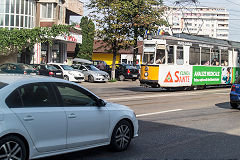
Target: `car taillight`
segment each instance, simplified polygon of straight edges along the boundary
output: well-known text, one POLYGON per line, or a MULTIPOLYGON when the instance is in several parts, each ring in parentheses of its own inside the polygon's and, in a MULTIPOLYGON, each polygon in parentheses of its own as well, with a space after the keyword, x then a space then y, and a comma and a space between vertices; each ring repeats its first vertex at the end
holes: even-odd
POLYGON ((24 74, 27 74, 26 70, 25 72, 24 70, 24 74))
POLYGON ((236 87, 237 86, 233 85, 232 84, 231 91, 236 91, 236 87))
POLYGON ((53 72, 49 72, 50 77, 51 75, 55 75, 54 74, 53 72))
POLYGON ((128 69, 127 73, 130 73, 130 70, 128 69))

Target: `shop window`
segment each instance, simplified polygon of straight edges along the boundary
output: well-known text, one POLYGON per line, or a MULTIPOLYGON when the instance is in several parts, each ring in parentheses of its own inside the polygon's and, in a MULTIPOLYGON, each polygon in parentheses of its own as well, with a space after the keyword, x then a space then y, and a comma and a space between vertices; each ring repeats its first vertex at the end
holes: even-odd
POLYGON ((16 14, 19 14, 20 10, 20 0, 16 0, 16 14))
POLYGON ((210 49, 208 48, 202 48, 201 53, 201 65, 210 65, 210 49))
POLYGON ((220 54, 218 49, 214 49, 213 51, 212 49, 211 58, 211 65, 215 66, 219 66, 220 62, 219 64, 220 56, 220 54))
POLYGON ((9 14, 6 14, 5 17, 5 26, 9 26, 9 14))
POLYGON ((4 20, 4 15, 0 15, 0 26, 3 26, 4 20))
POLYGON ((173 46, 169 46, 168 49, 168 64, 173 64, 174 62, 174 51, 173 46))
POLYGON ((15 4, 15 0, 11 0, 11 13, 14 13, 15 4))
POLYGON ((200 65, 200 48, 193 48, 191 47, 190 49, 189 62, 190 65, 200 65))
POLYGON ((176 61, 177 65, 183 65, 184 63, 183 49, 183 47, 179 47, 178 45, 177 50, 177 55, 176 59, 177 57, 176 61))
POLYGON ((221 66, 228 66, 228 50, 221 50, 221 66))
POLYGON ((156 64, 165 64, 165 58, 166 60, 165 54, 165 50, 163 49, 157 49, 156 56, 156 64))

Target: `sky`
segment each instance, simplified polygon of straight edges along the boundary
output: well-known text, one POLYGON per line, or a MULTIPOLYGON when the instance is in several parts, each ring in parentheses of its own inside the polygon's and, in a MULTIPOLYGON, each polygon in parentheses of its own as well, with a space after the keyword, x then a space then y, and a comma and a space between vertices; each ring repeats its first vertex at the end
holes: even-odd
MULTIPOLYGON (((198 0, 197 6, 211 7, 222 8, 226 8, 229 13, 230 17, 229 18, 229 40, 238 41, 240 41, 240 4, 240 0, 198 0)), ((170 6, 174 6, 174 3, 176 0, 163 0, 164 4, 170 6)), ((75 22, 80 22, 81 17, 72 17, 71 20, 75 22)), ((89 13, 88 9, 85 6, 84 8, 84 14, 86 17, 89 13)), ((88 4, 89 0, 79 0, 81 1, 85 4, 88 4)), ((184 1, 182 0, 177 0, 179 1, 184 1)))

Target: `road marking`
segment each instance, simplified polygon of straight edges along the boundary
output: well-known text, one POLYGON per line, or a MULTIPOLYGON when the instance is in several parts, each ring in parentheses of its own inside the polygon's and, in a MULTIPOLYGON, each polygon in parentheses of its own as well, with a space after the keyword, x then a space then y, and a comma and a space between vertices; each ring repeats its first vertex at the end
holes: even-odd
POLYGON ((170 110, 158 112, 149 113, 136 115, 136 117, 141 117, 145 116, 154 115, 166 113, 173 112, 181 111, 184 109, 176 109, 174 110, 170 110))
MULTIPOLYGON (((125 97, 109 98, 104 100, 111 101, 127 100, 132 99, 141 99, 152 98, 161 97, 172 96, 176 96, 191 95, 189 96, 194 95, 201 95, 205 93, 209 93, 220 94, 216 92, 219 91, 226 91, 229 89, 220 89, 218 90, 213 90, 203 91, 189 92, 187 91, 179 93, 171 93, 167 94, 161 93, 163 94, 147 95, 131 96, 125 97)), ((226 93, 220 93, 223 94, 228 94, 226 93)))

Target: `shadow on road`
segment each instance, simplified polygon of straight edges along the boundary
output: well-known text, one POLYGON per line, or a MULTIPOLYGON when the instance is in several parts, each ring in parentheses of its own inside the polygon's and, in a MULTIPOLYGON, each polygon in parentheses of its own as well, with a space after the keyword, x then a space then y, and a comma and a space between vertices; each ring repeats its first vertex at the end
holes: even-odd
MULTIPOLYGON (((240 154, 239 150, 240 146, 240 137, 238 136, 222 133, 215 132, 211 132, 195 129, 172 125, 140 120, 139 123, 140 127, 139 131, 139 137, 133 140, 128 150, 124 152, 110 152, 107 147, 101 147, 72 153, 48 158, 40 159, 43 160, 149 160, 172 159, 236 159, 240 158, 240 154)), ((232 129, 228 125, 226 129, 232 129)))
MULTIPOLYGON (((221 103, 215 104, 217 107, 225 109, 229 109, 236 110, 231 108, 230 103, 228 102, 225 102, 221 103)), ((237 109, 238 110, 240 110, 240 108, 237 109)))

